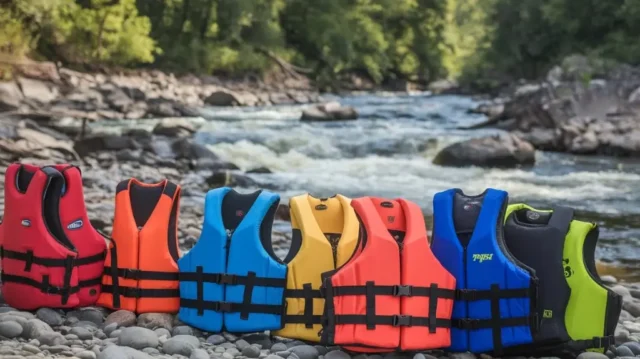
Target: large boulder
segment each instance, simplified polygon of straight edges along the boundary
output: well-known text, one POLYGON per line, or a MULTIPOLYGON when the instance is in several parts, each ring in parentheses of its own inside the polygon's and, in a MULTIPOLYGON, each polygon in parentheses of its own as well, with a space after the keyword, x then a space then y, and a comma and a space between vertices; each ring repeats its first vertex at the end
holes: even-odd
POLYGON ((46 82, 27 78, 18 78, 17 81, 26 99, 33 101, 39 104, 47 104, 51 102, 57 98, 59 94, 59 91, 57 86, 51 83, 46 82))
POLYGON ((247 92, 236 92, 224 89, 223 89, 212 92, 209 96, 204 99, 205 104, 212 106, 253 106, 257 105, 260 101, 258 97, 251 93, 247 92))
POLYGON ((433 163, 438 165, 459 167, 468 166, 493 167, 509 168, 524 165, 533 165, 535 162, 535 150, 532 144, 521 139, 515 135, 507 134, 501 134, 499 135, 472 139, 450 145, 439 152, 434 159, 433 163))
POLYGON ((155 126, 153 130, 153 134, 166 136, 171 137, 186 137, 190 136, 196 132, 196 128, 193 123, 193 122, 186 118, 164 118, 155 126))
POLYGON ((354 120, 358 118, 358 112, 352 107, 348 106, 344 106, 337 102, 328 102, 328 103, 317 105, 303 110, 302 114, 301 121, 327 121, 350 120, 354 120))
POLYGON ((9 111, 17 109, 20 105, 23 98, 23 96, 19 88, 15 82, 2 82, 0 85, 0 112, 5 111, 9 111))

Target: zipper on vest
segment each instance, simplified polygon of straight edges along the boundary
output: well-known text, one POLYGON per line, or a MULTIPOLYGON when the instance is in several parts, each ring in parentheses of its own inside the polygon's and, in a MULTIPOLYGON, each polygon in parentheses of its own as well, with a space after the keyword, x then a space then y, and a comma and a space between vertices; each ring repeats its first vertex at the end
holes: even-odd
MULTIPOLYGON (((399 270, 400 276, 399 285, 404 285, 403 281, 402 280, 402 260, 403 256, 402 254, 404 246, 404 242, 402 241, 405 239, 401 239, 399 235, 394 235, 393 237, 398 246, 399 250, 398 252, 399 254, 399 270)), ((402 298, 400 298, 400 315, 403 315, 402 300, 402 298)))
POLYGON ((226 252, 225 269, 225 273, 227 272, 229 259, 231 242, 232 236, 234 231, 230 229, 226 229, 226 242, 224 247, 226 252))
MULTIPOLYGON (((463 258, 464 278, 463 289, 467 289, 468 285, 468 281, 467 254, 467 246, 463 247, 463 258)), ((465 313, 466 312, 465 318, 472 318, 470 317, 469 308, 469 301, 465 300, 464 299, 465 309, 465 313)), ((470 346, 471 338, 471 331, 467 329, 467 348, 471 347, 470 346)))
POLYGON ((340 238, 329 237, 328 239, 330 243, 331 244, 333 257, 334 269, 337 268, 337 248, 340 238))

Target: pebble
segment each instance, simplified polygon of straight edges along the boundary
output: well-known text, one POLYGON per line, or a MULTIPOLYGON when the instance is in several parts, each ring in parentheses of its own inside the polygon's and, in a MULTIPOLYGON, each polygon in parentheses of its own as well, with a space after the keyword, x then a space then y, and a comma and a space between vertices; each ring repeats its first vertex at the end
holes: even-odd
POLYGON ((81 308, 77 310, 72 311, 67 314, 67 318, 77 318, 81 322, 91 322, 97 326, 103 325, 104 319, 104 309, 96 307, 84 307, 86 308, 81 308))
POLYGON ((158 328, 154 330, 154 331, 158 337, 166 336, 164 337, 169 338, 172 336, 170 331, 164 328, 158 328))
POLYGON ((631 341, 633 342, 628 342, 621 345, 628 347, 631 351, 632 351, 634 355, 640 355, 640 343, 631 341))
POLYGON ((329 352, 329 349, 328 351, 327 347, 320 345, 314 345, 314 347, 318 350, 319 354, 319 355, 323 356, 329 352))
MULTIPOLYGON (((351 359, 351 356, 345 352, 340 350, 334 350, 325 354, 324 357, 326 359, 351 359)), ((416 359, 415 356, 414 359, 416 359)), ((422 358, 417 358, 420 359, 422 358)))
POLYGON ((450 359, 476 359, 476 357, 474 354, 470 353, 449 353, 448 355, 450 359))
POLYGON ((50 346, 48 349, 49 352, 54 353, 61 353, 61 352, 70 350, 70 347, 69 347, 65 345, 53 345, 55 346, 50 346))
POLYGON ((112 345, 106 347, 97 357, 97 359, 151 359, 154 358, 145 353, 132 348, 126 347, 121 347, 112 345))
POLYGON ((223 336, 215 334, 210 336, 206 339, 206 342, 214 345, 218 345, 224 343, 226 340, 223 336))
POLYGON ((70 334, 76 335, 78 339, 83 340, 93 339, 93 334, 87 329, 83 327, 74 327, 70 329, 70 334))
POLYGON ((133 312, 125 310, 118 310, 108 315, 104 323, 105 327, 106 326, 116 323, 118 327, 127 327, 132 326, 136 324, 136 316, 133 312))
POLYGON ((635 356, 632 350, 629 348, 625 346, 620 346, 616 348, 617 357, 618 356, 629 356, 633 357, 635 356))
POLYGON ((601 281, 606 284, 614 284, 618 282, 616 278, 614 276, 610 275, 603 275, 605 276, 600 276, 601 281))
POLYGON ((112 331, 109 336, 109 338, 118 338, 122 331, 121 329, 117 329, 117 330, 112 331))
POLYGON ((172 329, 170 337, 172 334, 173 336, 180 335, 193 335, 193 328, 190 327, 190 326, 180 325, 182 326, 177 326, 172 329))
POLYGON ((141 350, 143 351, 143 352, 150 355, 159 355, 160 353, 160 351, 158 349, 154 348, 145 348, 141 350))
POLYGON ((163 344, 162 349, 166 353, 171 355, 178 354, 186 356, 190 356, 193 349, 199 348, 200 344, 198 338, 188 335, 178 335, 169 339, 163 344))
POLYGON ((623 301, 623 309, 627 311, 632 315, 635 317, 640 317, 640 303, 636 300, 634 299, 633 301, 627 300, 623 301))
POLYGON ((239 339, 234 343, 238 350, 242 351, 242 350, 250 345, 247 341, 243 339, 239 339))
POLYGON ((18 323, 14 321, 6 321, 4 322, 0 322, 0 336, 3 336, 7 338, 14 338, 19 336, 23 331, 23 326, 18 323))
POLYGON ((283 359, 283 357, 281 357, 275 354, 270 354, 264 359, 283 359))
POLYGON ((68 342, 67 341, 67 340, 61 333, 57 332, 44 332, 37 338, 41 345, 46 345, 51 346, 60 344, 68 342))
POLYGON ((17 322, 18 323, 22 326, 24 327, 28 320, 23 317, 11 314, 12 313, 2 313, 4 314, 0 314, 0 322, 11 321, 17 322))
POLYGON ((118 328, 118 323, 111 323, 107 325, 103 328, 104 335, 105 334, 108 336, 114 331, 118 328))
POLYGON ((319 355, 319 354, 318 350, 314 347, 310 345, 300 345, 289 348, 289 351, 293 354, 294 354, 301 359, 317 359, 319 355))
POLYGON ((144 313, 139 315, 137 319, 137 324, 138 326, 150 329, 163 328, 171 330, 173 326, 172 324, 173 320, 172 315, 167 313, 144 313))
POLYGON ((28 339, 32 339, 37 338, 43 333, 52 332, 53 329, 46 323, 38 319, 29 319, 23 326, 24 332, 23 330, 22 336, 28 339))
POLYGON ((270 351, 273 353, 282 351, 286 351, 288 348, 285 343, 277 342, 279 343, 275 343, 271 346, 270 351))
POLYGON ((64 320, 63 316, 57 311, 50 308, 41 308, 36 311, 36 317, 51 326, 59 326, 63 324, 64 320))
POLYGON ((86 351, 86 350, 75 354, 76 357, 80 359, 96 359, 97 357, 96 353, 95 353, 92 351, 86 351))
POLYGON ((258 358, 260 355, 260 349, 257 347, 253 345, 250 345, 242 349, 242 355, 248 358, 258 358))
POLYGON ((32 353, 36 354, 41 352, 41 350, 36 346, 29 344, 25 344, 22 346, 22 350, 32 353))
POLYGON ((201 349, 194 349, 191 353, 190 357, 188 358, 193 359, 208 359, 210 358, 208 353, 205 350, 201 349))
POLYGON ((629 321, 624 321, 623 324, 624 328, 628 330, 631 333, 639 333, 640 331, 640 323, 631 322, 629 321))
POLYGON ((235 342, 238 338, 237 336, 231 333, 225 332, 222 333, 222 334, 226 340, 230 341, 231 342, 235 342))
POLYGON ((123 329, 118 337, 118 344, 122 346, 127 346, 136 349, 141 349, 149 347, 157 347, 159 343, 158 337, 155 332, 149 329, 138 327, 129 327, 123 329))

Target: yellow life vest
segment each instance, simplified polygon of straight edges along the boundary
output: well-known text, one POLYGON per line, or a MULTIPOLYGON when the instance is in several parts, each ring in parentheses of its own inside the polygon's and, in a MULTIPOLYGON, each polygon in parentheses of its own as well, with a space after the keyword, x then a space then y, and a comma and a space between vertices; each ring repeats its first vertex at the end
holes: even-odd
POLYGON ((316 342, 320 342, 321 319, 324 308, 324 301, 320 294, 323 273, 331 272, 348 261, 355 250, 359 232, 359 223, 354 211, 350 204, 351 200, 341 195, 336 195, 329 198, 315 198, 308 194, 292 197, 289 202, 293 234, 291 247, 285 262, 288 266, 286 291, 285 289, 286 305, 285 326, 274 334, 279 336, 316 342))

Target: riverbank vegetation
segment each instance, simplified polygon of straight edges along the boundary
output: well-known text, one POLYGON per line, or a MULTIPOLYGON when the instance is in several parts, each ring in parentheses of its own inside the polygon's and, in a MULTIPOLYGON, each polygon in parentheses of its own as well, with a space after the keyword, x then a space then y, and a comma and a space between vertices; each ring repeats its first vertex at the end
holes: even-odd
POLYGON ((537 78, 565 56, 577 52, 634 64, 640 63, 640 44, 635 40, 640 29, 640 2, 635 0, 520 0, 321 0, 8 0, 0 1, 0 51, 14 58, 30 57, 88 69, 104 66, 161 68, 172 71, 232 76, 264 73, 275 67, 307 75, 321 83, 331 84, 335 79, 356 75, 377 84, 398 79, 405 79, 424 83, 446 77, 487 86, 520 78, 537 78))

